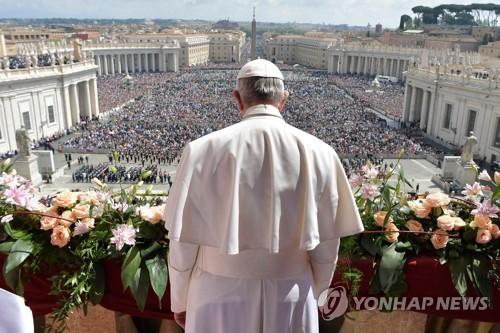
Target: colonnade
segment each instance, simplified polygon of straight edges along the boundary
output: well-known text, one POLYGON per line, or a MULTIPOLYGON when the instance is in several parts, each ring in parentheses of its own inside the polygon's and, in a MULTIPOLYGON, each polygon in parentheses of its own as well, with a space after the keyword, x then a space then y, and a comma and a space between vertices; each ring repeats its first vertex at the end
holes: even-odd
POLYGON ((388 56, 371 55, 337 54, 331 54, 328 71, 335 74, 348 74, 369 75, 373 76, 378 75, 383 75, 395 77, 402 79, 403 77, 403 72, 407 70, 411 63, 412 60, 398 56, 394 57, 388 56))
POLYGON ((97 83, 95 78, 91 79, 78 82, 64 85, 63 90, 63 100, 65 104, 64 107, 65 112, 64 115, 65 125, 67 129, 75 125, 83 119, 88 119, 100 116, 99 115, 99 109, 98 100, 97 83))
POLYGON ((103 54, 94 52, 95 63, 98 67, 98 75, 112 75, 122 73, 158 72, 173 71, 178 71, 179 64, 178 61, 178 54, 175 52, 156 52, 152 51, 146 52, 118 52, 114 49, 113 52, 103 54))

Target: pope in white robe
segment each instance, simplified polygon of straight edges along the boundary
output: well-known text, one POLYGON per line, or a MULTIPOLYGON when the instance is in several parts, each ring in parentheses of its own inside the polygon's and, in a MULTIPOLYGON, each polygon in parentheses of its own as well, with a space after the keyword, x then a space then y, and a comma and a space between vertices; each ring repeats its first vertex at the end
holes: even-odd
POLYGON ((221 333, 255 333, 318 332, 317 296, 329 286, 335 269, 338 254, 339 238, 363 232, 361 220, 346 176, 338 156, 330 146, 315 137, 287 124, 281 115, 289 93, 284 90, 283 76, 277 67, 269 61, 258 59, 244 65, 238 75, 238 86, 234 93, 242 118, 241 122, 193 141, 185 147, 168 201, 164 217, 170 243, 168 263, 171 295, 171 308, 180 324, 185 326, 186 332, 221 333))

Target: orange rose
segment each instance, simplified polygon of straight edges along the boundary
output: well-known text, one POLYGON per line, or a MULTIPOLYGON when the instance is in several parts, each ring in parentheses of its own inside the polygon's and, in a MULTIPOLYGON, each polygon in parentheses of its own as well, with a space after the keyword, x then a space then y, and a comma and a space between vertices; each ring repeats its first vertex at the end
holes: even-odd
POLYGON ((77 199, 76 195, 72 192, 62 192, 57 195, 52 201, 53 206, 58 207, 68 208, 76 203, 77 199))
POLYGON ((86 204, 79 204, 75 206, 72 211, 72 215, 74 218, 75 219, 81 219, 90 217, 90 205, 86 204))
POLYGON ((387 231, 385 235, 387 241, 388 241, 391 243, 397 242, 399 235, 399 230, 394 223, 388 223, 386 227, 386 231, 387 231))
POLYGON ((54 217, 43 216, 40 220, 41 228, 43 230, 50 230, 54 228, 58 223, 58 219, 54 217))
POLYGON ((416 200, 410 201, 409 200, 408 205, 413 212, 414 212, 416 217, 421 218, 426 218, 430 215, 431 208, 426 207, 421 199, 416 200))
POLYGON ((431 242, 433 245, 435 249, 440 249, 445 248, 449 239, 448 233, 445 230, 437 229, 431 237, 431 242))
POLYGON ((462 219, 458 217, 454 217, 454 230, 458 230, 465 226, 466 224, 462 219))
POLYGON ((70 239, 70 232, 68 228, 61 225, 59 225, 54 228, 51 235, 51 244, 55 246, 57 246, 61 248, 67 245, 70 239))
POLYGON ((440 192, 435 192, 437 193, 432 193, 428 195, 425 199, 423 204, 428 208, 435 208, 439 207, 446 206, 450 203, 450 199, 449 196, 445 194, 440 192))
POLYGON ((479 228, 476 235, 476 242, 479 244, 486 244, 490 242, 492 238, 492 235, 489 229, 485 229, 479 228))
POLYGON ((479 215, 475 215, 474 220, 470 225, 473 227, 481 228, 486 229, 484 228, 488 228, 491 223, 489 216, 485 215, 481 215, 477 214, 479 215))
POLYGON ((73 216, 72 211, 68 210, 67 210, 63 212, 58 220, 58 223, 63 226, 68 227, 70 226, 76 221, 74 217, 73 216))
POLYGON ((163 206, 146 207, 148 206, 142 207, 140 209, 140 215, 144 220, 148 221, 153 224, 155 224, 161 221, 163 214, 164 206, 162 205, 163 206))
POLYGON ((489 229, 493 238, 494 239, 498 239, 500 236, 500 229, 498 225, 492 223, 491 225, 490 223, 489 229))
POLYGON ((448 231, 452 230, 454 227, 454 218, 448 215, 441 215, 437 220, 437 225, 440 229, 448 231))
MULTIPOLYGON (((384 225, 384 222, 387 215, 387 212, 385 211, 379 211, 373 216, 374 218, 375 224, 381 227, 385 226, 384 225)), ((393 222, 393 221, 392 217, 389 217, 387 223, 389 223, 393 222)))
POLYGON ((421 223, 415 220, 409 220, 408 222, 407 220, 406 226, 408 229, 410 231, 418 233, 419 232, 423 232, 424 230, 421 223))

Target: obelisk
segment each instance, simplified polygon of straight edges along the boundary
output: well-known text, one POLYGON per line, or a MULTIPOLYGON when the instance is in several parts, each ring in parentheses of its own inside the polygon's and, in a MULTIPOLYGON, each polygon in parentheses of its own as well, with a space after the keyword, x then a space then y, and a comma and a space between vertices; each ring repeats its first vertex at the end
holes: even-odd
POLYGON ((253 13, 252 28, 251 53, 251 59, 254 60, 257 58, 256 55, 256 28, 255 11, 255 7, 253 7, 253 13))

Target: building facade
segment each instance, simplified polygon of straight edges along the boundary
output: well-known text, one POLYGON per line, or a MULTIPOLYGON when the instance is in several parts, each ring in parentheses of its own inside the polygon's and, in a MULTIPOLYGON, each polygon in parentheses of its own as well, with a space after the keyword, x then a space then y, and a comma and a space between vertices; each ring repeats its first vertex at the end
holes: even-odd
POLYGON ((403 73, 413 66, 419 64, 423 66, 427 66, 435 64, 458 64, 471 65, 480 63, 480 57, 478 53, 472 52, 462 52, 458 49, 453 50, 445 49, 427 49, 379 46, 375 46, 346 45, 338 44, 329 48, 328 59, 328 72, 336 74, 347 74, 368 75, 372 76, 379 75, 383 75, 395 77, 401 80, 404 79, 403 73))
POLYGON ((84 49, 87 52, 91 51, 95 62, 97 66, 98 75, 113 75, 119 73, 160 72, 172 71, 177 72, 179 69, 179 60, 180 48, 176 40, 168 42, 170 44, 150 43, 143 43, 97 44, 87 43, 84 49))
POLYGON ((328 69, 328 54, 329 50, 338 40, 332 37, 323 37, 320 35, 315 34, 313 35, 275 35, 266 35, 265 40, 265 54, 267 59, 274 62, 282 62, 288 64, 297 64, 320 69, 328 69))
POLYGON ((213 62, 241 62, 241 57, 242 51, 245 44, 246 33, 240 31, 230 32, 213 32, 208 34, 209 42, 209 60, 213 62))
POLYGON ((32 140, 37 140, 65 130, 71 128, 82 120, 99 116, 96 68, 93 59, 89 58, 78 63, 11 70, 7 69, 0 69, 0 153, 16 150, 15 131, 24 126, 32 140))
POLYGON ((490 71, 480 67, 464 66, 432 66, 425 68, 411 68, 407 73, 403 122, 417 124, 427 136, 439 142, 459 147, 464 144, 467 137, 472 130, 478 139, 478 143, 475 147, 475 158, 484 159, 491 163, 500 159, 500 72, 496 71, 490 71))

